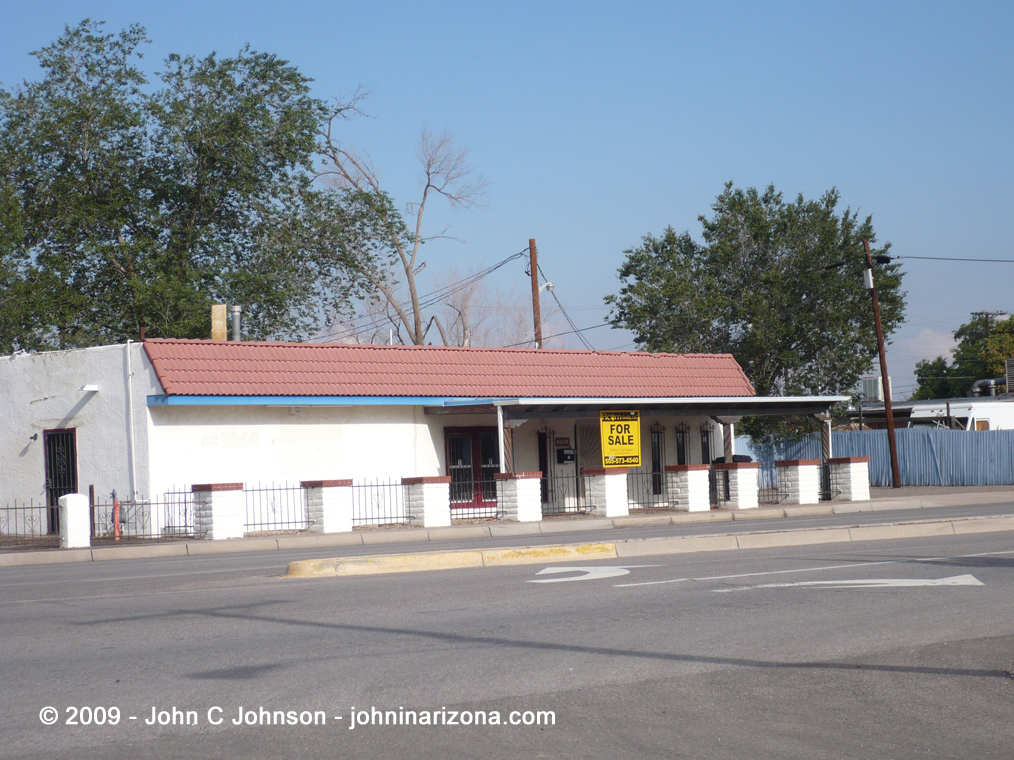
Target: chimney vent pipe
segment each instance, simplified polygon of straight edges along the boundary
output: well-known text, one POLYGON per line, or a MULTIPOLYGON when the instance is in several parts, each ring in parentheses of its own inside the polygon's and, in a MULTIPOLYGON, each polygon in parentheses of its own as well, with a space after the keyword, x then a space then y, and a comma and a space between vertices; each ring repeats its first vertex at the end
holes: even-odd
POLYGON ((230 310, 232 318, 232 341, 241 341, 241 307, 235 305, 230 307, 230 310))

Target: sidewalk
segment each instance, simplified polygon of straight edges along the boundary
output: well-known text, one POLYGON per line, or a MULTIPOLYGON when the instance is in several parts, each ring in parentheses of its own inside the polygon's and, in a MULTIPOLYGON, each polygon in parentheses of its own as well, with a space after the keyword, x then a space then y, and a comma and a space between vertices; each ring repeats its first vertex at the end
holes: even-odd
MULTIPOLYGON (((765 523, 767 530, 793 530, 792 518, 906 510, 917 510, 983 504, 1010 504, 1007 515, 1014 515, 1014 487, 998 486, 983 488, 955 488, 917 487, 897 489, 881 488, 871 489, 872 500, 865 502, 829 502, 800 506, 766 506, 745 510, 712 510, 708 512, 659 512, 615 518, 570 515, 548 516, 539 523, 478 522, 439 528, 405 527, 355 529, 352 533, 286 535, 213 541, 202 540, 95 547, 84 549, 60 549, 0 552, 0 567, 144 558, 196 556, 229 553, 279 551, 350 546, 381 545, 520 536, 530 536, 629 528, 648 528, 728 522, 783 520, 787 523, 765 523)), ((913 515, 915 521, 933 520, 932 513, 913 515)))

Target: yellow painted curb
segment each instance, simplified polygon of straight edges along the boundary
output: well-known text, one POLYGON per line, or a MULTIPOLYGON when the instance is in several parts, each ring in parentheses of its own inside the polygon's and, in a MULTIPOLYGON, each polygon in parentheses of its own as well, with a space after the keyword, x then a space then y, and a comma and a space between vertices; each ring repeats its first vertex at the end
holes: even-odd
POLYGON ((426 552, 402 554, 374 555, 295 561, 289 563, 285 577, 329 577, 362 575, 476 567, 481 567, 483 563, 481 551, 458 551, 456 552, 426 552))
POLYGON ((616 546, 612 543, 603 543, 599 544, 563 545, 551 546, 486 550, 482 551, 483 565, 494 566, 539 563, 547 561, 572 561, 594 559, 612 559, 617 557, 616 546))
POLYGON ((332 577, 481 567, 485 565, 498 566, 556 561, 562 562, 595 559, 611 559, 617 557, 615 543, 567 545, 445 552, 423 552, 402 554, 373 555, 296 561, 290 562, 284 577, 293 578, 332 577))

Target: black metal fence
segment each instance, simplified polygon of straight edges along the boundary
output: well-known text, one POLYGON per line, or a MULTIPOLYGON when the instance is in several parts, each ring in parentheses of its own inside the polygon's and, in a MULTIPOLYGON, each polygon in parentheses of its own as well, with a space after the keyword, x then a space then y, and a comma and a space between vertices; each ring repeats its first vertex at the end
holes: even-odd
POLYGON ((714 506, 721 507, 728 504, 731 500, 730 493, 730 478, 728 470, 716 470, 713 466, 709 472, 709 485, 710 503, 714 506))
POLYGON ((244 527, 247 533, 257 533, 281 531, 297 531, 306 530, 310 524, 307 510, 305 489, 300 485, 276 484, 265 485, 259 484, 255 487, 245 486, 244 491, 246 506, 246 515, 244 527))
POLYGON ((628 472, 627 478, 628 501, 630 510, 647 509, 667 509, 669 505, 667 479, 664 472, 654 472, 650 470, 636 470, 628 472))
POLYGON ((758 474, 758 503, 768 505, 776 505, 782 503, 787 497, 787 489, 783 478, 779 478, 780 469, 772 463, 761 462, 758 474))
POLYGON ((451 519, 474 519, 495 518, 499 517, 499 510, 496 481, 492 479, 482 479, 480 480, 455 480, 450 483, 450 499, 451 519))
POLYGON ((820 470, 820 499, 823 501, 832 501, 838 498, 842 492, 842 484, 840 481, 844 474, 841 470, 830 465, 821 465, 820 470))
POLYGON ((544 515, 588 512, 591 506, 587 497, 588 493, 588 478, 572 473, 571 475, 554 475, 541 478, 542 500, 542 511, 544 515))
POLYGON ((408 522, 407 503, 407 486, 402 485, 400 479, 376 480, 353 483, 352 490, 353 514, 352 522, 353 526, 404 524, 408 522))
POLYGON ((145 541, 172 540, 201 537, 196 533, 193 494, 188 490, 174 490, 164 493, 161 499, 153 500, 143 498, 132 500, 116 500, 91 504, 91 536, 96 542, 113 541, 145 541))
POLYGON ((0 507, 0 548, 27 547, 59 547, 59 537, 56 533, 56 525, 51 519, 53 510, 44 503, 16 502, 0 507))

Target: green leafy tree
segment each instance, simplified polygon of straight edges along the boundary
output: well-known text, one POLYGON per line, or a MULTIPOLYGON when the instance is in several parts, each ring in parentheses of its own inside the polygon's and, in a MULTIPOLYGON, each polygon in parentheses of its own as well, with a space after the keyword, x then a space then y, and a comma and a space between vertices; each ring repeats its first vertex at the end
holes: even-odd
POLYGON ((1014 318, 1009 318, 999 323, 983 343, 980 355, 986 370, 984 377, 998 377, 1005 376, 1006 370, 1006 361, 1014 356, 1014 318))
POLYGON ((943 355, 931 360, 921 360, 916 363, 914 372, 917 382, 917 389, 909 399, 914 400, 952 398, 964 395, 970 387, 972 380, 961 376, 960 371, 956 366, 949 364, 943 355))
MULTIPOLYGON (((646 236, 639 247, 625 251, 626 258, 619 271, 621 292, 605 299, 612 308, 608 320, 616 327, 631 330, 638 347, 647 351, 732 353, 760 395, 844 394, 851 391, 878 354, 869 292, 863 287, 863 239, 876 240, 870 216, 862 220, 849 209, 838 212, 839 195, 833 188, 816 201, 799 196, 789 203, 774 188, 741 190, 728 183, 713 205, 711 218, 700 216, 703 243, 669 228, 660 237, 646 236)), ((885 334, 890 335, 902 321, 905 304, 899 265, 889 263, 874 266, 885 334)), ((746 419, 740 429, 762 439, 810 428, 807 422, 790 424, 779 419, 746 419)), ((886 244, 873 255, 886 256, 890 246, 886 244)))
POLYGON ((243 305, 247 338, 297 338, 315 330, 324 314, 338 313, 369 286, 363 275, 375 269, 376 251, 370 240, 376 225, 377 202, 353 192, 323 191, 312 185, 317 136, 329 110, 309 93, 309 80, 294 67, 275 56, 244 49, 234 58, 169 56, 154 88, 138 65, 146 31, 137 25, 116 34, 103 34, 101 24, 86 20, 35 54, 43 70, 43 79, 0 94, 0 274, 4 290, 0 328, 0 348, 74 347, 136 337, 143 326, 149 336, 207 337, 209 304, 223 302, 243 305))
POLYGON ((1009 319, 998 322, 994 314, 978 313, 954 331, 953 336, 957 343, 950 362, 943 356, 918 362, 915 371, 918 386, 911 398, 917 400, 926 399, 963 397, 969 395, 973 383, 979 379, 991 378, 1004 374, 1003 352, 1014 349, 1010 337, 1014 332, 1014 323, 1009 319))

